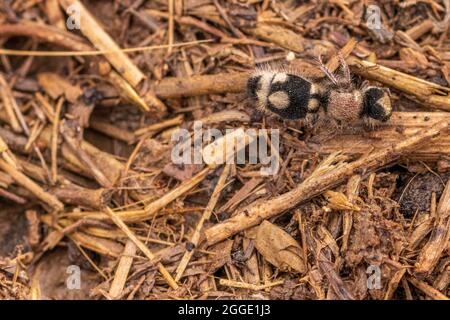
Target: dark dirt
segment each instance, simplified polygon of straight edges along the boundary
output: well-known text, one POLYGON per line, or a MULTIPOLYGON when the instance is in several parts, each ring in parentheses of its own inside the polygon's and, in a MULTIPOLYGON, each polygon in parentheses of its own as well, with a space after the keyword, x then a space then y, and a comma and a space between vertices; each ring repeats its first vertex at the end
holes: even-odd
POLYGON ((427 172, 422 174, 418 174, 413 176, 407 174, 407 177, 401 178, 403 187, 399 189, 396 197, 398 200, 400 207, 400 212, 407 218, 411 218, 415 215, 417 211, 422 212, 429 212, 430 210, 432 195, 434 192, 436 195, 436 199, 439 199, 445 187, 445 182, 449 179, 449 174, 442 174, 440 175, 436 173, 427 172))

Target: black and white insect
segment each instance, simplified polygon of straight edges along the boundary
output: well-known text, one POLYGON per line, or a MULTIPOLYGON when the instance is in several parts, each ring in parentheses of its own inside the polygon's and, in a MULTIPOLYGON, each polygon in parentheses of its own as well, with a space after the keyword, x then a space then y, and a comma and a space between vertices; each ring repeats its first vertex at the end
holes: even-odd
POLYGON ((358 90, 352 82, 349 69, 343 57, 339 55, 343 75, 337 76, 328 70, 319 59, 319 66, 327 77, 325 81, 311 81, 300 75, 288 72, 271 70, 258 70, 248 79, 247 88, 249 97, 256 102, 259 110, 272 112, 283 118, 291 120, 302 119, 313 120, 323 115, 333 120, 338 124, 351 124, 363 120, 370 123, 385 122, 391 117, 392 111, 390 96, 387 89, 364 84, 358 90))

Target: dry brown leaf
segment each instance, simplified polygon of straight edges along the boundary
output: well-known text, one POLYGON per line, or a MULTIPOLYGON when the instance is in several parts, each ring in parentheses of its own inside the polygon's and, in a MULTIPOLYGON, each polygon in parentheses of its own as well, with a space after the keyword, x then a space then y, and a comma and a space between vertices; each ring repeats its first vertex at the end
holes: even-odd
POLYGON ((360 211, 359 207, 351 203, 343 193, 332 191, 327 191, 323 194, 329 203, 329 207, 334 209, 341 210, 349 210, 360 211))
POLYGON ((208 249, 215 254, 212 257, 212 262, 209 267, 209 268, 208 272, 213 273, 227 263, 231 261, 231 253, 233 242, 232 240, 228 240, 219 243, 208 249))
POLYGON ((304 274, 306 271, 306 266, 303 260, 302 249, 298 243, 287 233, 280 228, 265 220, 258 228, 256 237, 255 246, 259 253, 269 262, 283 271, 294 271, 304 274))

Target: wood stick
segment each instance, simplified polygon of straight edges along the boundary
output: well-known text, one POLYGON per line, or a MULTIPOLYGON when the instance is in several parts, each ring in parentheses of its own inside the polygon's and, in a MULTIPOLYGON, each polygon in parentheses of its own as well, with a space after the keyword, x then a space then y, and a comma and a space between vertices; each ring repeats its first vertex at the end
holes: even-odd
POLYGON ((395 292, 407 269, 405 268, 403 268, 395 272, 394 276, 391 278, 388 284, 388 289, 385 294, 384 296, 384 300, 391 300, 395 292))
POLYGON ((72 240, 72 241, 76 242, 81 246, 88 249, 98 253, 98 254, 114 258, 118 258, 123 251, 123 247, 120 243, 106 239, 101 238, 85 234, 84 232, 74 232, 66 236, 72 240))
POLYGON ((133 241, 129 239, 126 243, 124 250, 120 258, 113 281, 112 280, 111 286, 109 292, 110 297, 114 299, 118 299, 122 294, 129 272, 130 271, 137 248, 133 241))
POLYGON ((426 295, 435 300, 450 300, 450 298, 446 296, 434 288, 424 282, 417 279, 411 276, 408 276, 407 279, 409 282, 426 294, 426 295))
POLYGON ((220 285, 232 287, 236 288, 252 290, 256 291, 260 291, 265 289, 280 285, 284 283, 284 280, 280 280, 268 283, 261 285, 257 285, 243 282, 225 279, 220 279, 219 282, 220 285))
POLYGON ((58 137, 60 118, 61 110, 64 102, 64 98, 60 98, 57 103, 53 122, 51 148, 51 158, 52 162, 51 164, 52 182, 55 183, 57 178, 57 161, 58 141, 58 137))
MULTIPOLYGON (((55 181, 60 185, 52 187, 48 191, 49 193, 55 196, 64 203, 72 205, 95 209, 99 209, 105 205, 110 200, 113 190, 103 189, 105 188, 91 189, 82 187, 68 180, 63 175, 58 175, 55 181)), ((29 161, 18 158, 18 161, 25 174, 33 179, 42 183, 47 183, 46 177, 46 173, 44 169, 29 161)))
POLYGON ((145 101, 126 80, 114 71, 108 72, 109 79, 114 86, 118 91, 121 97, 125 98, 128 101, 133 102, 143 110, 147 111, 151 110, 145 101))
POLYGON ((113 184, 106 175, 93 160, 89 153, 84 150, 82 146, 82 142, 74 137, 74 131, 69 126, 64 123, 61 129, 61 133, 67 145, 75 155, 79 161, 83 164, 84 167, 88 169, 91 174, 100 185, 107 188, 112 188, 113 184))
POLYGON ((161 98, 174 98, 196 96, 208 94, 217 94, 231 92, 237 93, 245 91, 247 81, 250 73, 244 72, 237 73, 233 73, 216 75, 198 75, 190 77, 166 77, 152 87, 156 95, 161 98))
POLYGON ((0 37, 21 36, 31 37, 53 44, 61 46, 64 48, 71 49, 75 51, 90 51, 94 49, 81 37, 74 33, 68 32, 52 26, 30 21, 22 21, 18 24, 4 24, 0 25, 0 37))
POLYGON ((419 38, 430 31, 434 28, 435 24, 432 20, 428 19, 423 21, 419 24, 413 26, 413 27, 406 31, 406 33, 411 39, 415 40, 419 38))
POLYGON ((183 182, 177 187, 173 189, 165 195, 159 199, 145 206, 144 215, 133 218, 140 220, 144 220, 148 219, 156 214, 160 210, 173 201, 200 183, 212 170, 211 168, 207 167, 188 180, 183 182))
POLYGON ((0 156, 8 163, 12 166, 14 167, 18 167, 18 164, 16 158, 12 152, 10 151, 8 146, 4 140, 0 137, 0 156))
POLYGON ((2 159, 0 159, 0 169, 9 174, 18 184, 22 186, 28 190, 45 203, 57 211, 62 211, 64 207, 63 203, 59 201, 56 197, 46 192, 38 185, 33 181, 26 176, 8 163, 2 159))
MULTIPOLYGON (((105 211, 111 219, 127 236, 144 254, 150 261, 154 260, 155 258, 154 254, 150 251, 144 243, 139 240, 136 236, 120 218, 107 206, 105 211)), ((175 290, 178 289, 178 285, 163 265, 159 261, 157 264, 158 269, 171 288, 175 290)))
POLYGON ((67 204, 86 208, 99 209, 103 206, 110 201, 113 190, 103 188, 93 189, 84 188, 72 183, 68 183, 60 186, 56 186, 49 189, 48 192, 56 197, 61 201, 67 204))
POLYGON ((361 171, 368 173, 394 161, 404 154, 409 152, 413 149, 439 135, 448 128, 449 122, 442 121, 429 128, 425 129, 403 141, 400 141, 395 145, 390 146, 374 152, 353 162, 342 165, 313 179, 307 179, 296 188, 271 200, 252 204, 247 207, 240 210, 231 218, 210 228, 205 231, 206 237, 209 245, 214 244, 250 227, 257 225, 266 219, 276 216, 293 207, 320 194, 325 191, 337 185, 356 172, 361 171))
POLYGON ((437 220, 432 230, 429 240, 420 252, 415 265, 415 271, 419 273, 428 273, 432 271, 440 259, 443 252, 447 249, 447 245, 450 238, 450 180, 448 180, 445 188, 441 196, 437 210, 437 220))
POLYGON ((95 130, 113 138, 128 143, 133 143, 137 137, 132 132, 128 131, 97 117, 91 117, 90 120, 89 127, 95 130))
POLYGON ((3 102, 3 108, 5 109, 8 121, 13 131, 18 132, 22 132, 22 129, 17 118, 15 113, 15 109, 17 109, 17 104, 9 87, 6 81, 0 72, 0 96, 3 102))
POLYGON ((48 18, 50 22, 50 24, 54 25, 60 29, 64 30, 66 26, 65 23, 65 19, 57 0, 47 0, 49 1, 45 1, 45 11, 48 18))
MULTIPOLYGON (((200 239, 201 232, 203 228, 204 222, 209 219, 219 199, 220 195, 230 171, 231 166, 226 164, 221 174, 214 190, 203 214, 199 221, 193 234, 190 241, 194 246, 194 248, 198 246, 200 239)), ((195 250, 186 251, 181 260, 177 268, 176 272, 175 281, 179 281, 181 278, 195 250)))
MULTIPOLYGON (((340 51, 343 57, 346 58, 348 57, 356 46, 357 44, 357 40, 353 38, 350 38, 346 45, 340 49, 340 51)), ((339 57, 336 53, 329 60, 326 65, 327 69, 331 72, 333 72, 340 66, 339 57)))
POLYGON ((178 115, 176 117, 159 122, 136 130, 134 132, 135 135, 140 136, 150 132, 154 132, 170 127, 180 125, 183 123, 183 119, 184 119, 183 115, 178 115))
POLYGON ((265 23, 258 23, 256 27, 246 31, 267 42, 276 44, 282 47, 295 52, 299 52, 303 53, 305 50, 305 39, 300 35, 292 30, 276 25, 265 23))
POLYGON ((13 193, 7 191, 0 187, 0 197, 10 200, 22 205, 26 203, 27 201, 27 200, 13 193))
MULTIPOLYGON (((342 227, 343 225, 341 252, 345 252, 347 251, 350 234, 351 229, 353 224, 353 210, 346 210, 343 214, 342 227)), ((353 175, 349 180, 347 184, 347 196, 349 201, 353 203, 359 194, 359 189, 361 181, 362 180, 360 175, 353 175)))
POLYGON ((167 53, 169 54, 172 52, 174 40, 174 0, 168 0, 168 11, 169 15, 168 28, 168 32, 167 30, 168 36, 168 45, 169 45, 167 53))

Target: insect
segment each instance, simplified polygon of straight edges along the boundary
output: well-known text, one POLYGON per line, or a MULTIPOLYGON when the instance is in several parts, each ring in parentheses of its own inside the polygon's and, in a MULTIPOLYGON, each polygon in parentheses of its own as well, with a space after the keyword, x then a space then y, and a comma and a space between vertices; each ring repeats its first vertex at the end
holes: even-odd
POLYGON ((312 81, 293 73, 272 70, 266 71, 257 71, 248 79, 247 88, 249 97, 258 104, 259 110, 272 112, 283 118, 291 120, 304 119, 313 121, 322 115, 332 119, 338 124, 349 124, 364 120, 369 123, 384 122, 388 121, 392 113, 390 95, 387 89, 365 84, 358 89, 352 82, 349 68, 341 54, 338 54, 343 75, 336 75, 327 69, 319 58, 319 66, 327 77, 325 81, 312 81))

